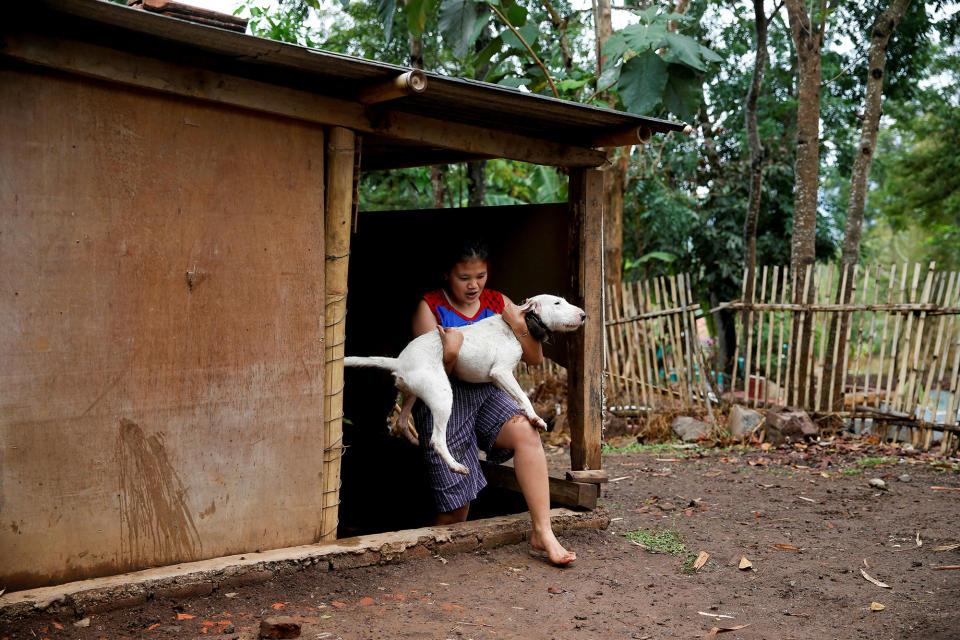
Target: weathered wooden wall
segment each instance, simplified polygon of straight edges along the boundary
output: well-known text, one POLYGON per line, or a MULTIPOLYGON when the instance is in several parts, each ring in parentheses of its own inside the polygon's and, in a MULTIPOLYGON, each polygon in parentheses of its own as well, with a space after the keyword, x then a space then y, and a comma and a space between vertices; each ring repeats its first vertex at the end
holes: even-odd
POLYGON ((0 70, 0 363, 0 586, 10 590, 157 565, 310 542, 319 538, 322 473, 324 262, 323 239, 324 134, 319 126, 8 65, 0 70))

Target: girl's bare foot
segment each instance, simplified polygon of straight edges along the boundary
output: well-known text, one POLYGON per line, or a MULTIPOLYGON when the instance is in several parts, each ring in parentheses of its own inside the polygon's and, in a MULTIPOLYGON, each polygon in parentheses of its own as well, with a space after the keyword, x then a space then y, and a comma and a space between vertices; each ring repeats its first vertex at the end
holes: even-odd
POLYGON ((576 560, 576 556, 575 552, 569 551, 562 546, 554 535, 551 529, 548 534, 542 535, 535 530, 532 534, 530 540, 531 545, 534 549, 547 552, 552 563, 559 566, 564 566, 568 565, 576 560))

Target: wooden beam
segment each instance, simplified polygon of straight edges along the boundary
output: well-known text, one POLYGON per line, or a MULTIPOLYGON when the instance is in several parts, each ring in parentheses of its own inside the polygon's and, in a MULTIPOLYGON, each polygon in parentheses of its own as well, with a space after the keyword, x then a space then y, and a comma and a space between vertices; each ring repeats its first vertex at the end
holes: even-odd
POLYGON ((367 105, 380 103, 416 94, 422 93, 427 88, 427 78, 422 70, 414 69, 389 80, 364 89, 358 92, 358 100, 363 104, 367 105))
POLYGON ((607 471, 598 469, 596 470, 585 470, 575 471, 571 470, 566 472, 566 478, 570 481, 587 483, 602 484, 609 482, 609 475, 607 471))
POLYGON ((639 127, 631 127, 627 129, 604 134, 595 138, 592 142, 593 147, 617 147, 649 143, 654 132, 648 127, 643 125, 639 127))
POLYGON ((603 254, 602 249, 603 227, 603 175, 599 170, 576 168, 570 171, 568 192, 571 224, 569 237, 572 295, 575 304, 583 308, 587 316, 583 329, 570 335, 568 373, 568 419, 571 431, 571 470, 592 470, 601 468, 601 447, 603 404, 603 344, 604 320, 602 299, 603 287, 603 254))
POLYGON ((348 272, 354 192, 355 133, 348 129, 333 127, 327 133, 325 211, 321 213, 324 226, 325 250, 325 285, 326 293, 324 347, 325 361, 324 443, 323 494, 321 521, 321 541, 335 540, 337 536, 341 459, 343 451, 342 435, 344 370, 343 366, 348 272))
POLYGON ((477 155, 511 159, 550 166, 595 167, 605 163, 605 154, 598 150, 567 145, 498 130, 388 110, 372 111, 359 102, 317 94, 148 57, 121 52, 98 45, 31 34, 4 33, 0 54, 32 64, 58 69, 83 76, 161 92, 245 108, 319 124, 345 127, 360 133, 369 133, 477 155))
MULTIPOLYGON (((552 503, 573 507, 596 509, 599 494, 598 484, 574 482, 554 477, 549 477, 550 499, 552 503)), ((520 492, 520 486, 516 479, 515 469, 510 466, 493 464, 486 461, 481 461, 481 466, 489 485, 520 492)))

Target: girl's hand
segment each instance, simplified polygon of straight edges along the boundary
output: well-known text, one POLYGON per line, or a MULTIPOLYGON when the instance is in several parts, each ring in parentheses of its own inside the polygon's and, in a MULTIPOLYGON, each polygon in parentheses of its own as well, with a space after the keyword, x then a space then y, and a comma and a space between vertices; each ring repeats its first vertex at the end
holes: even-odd
POLYGON ((443 362, 445 370, 448 375, 452 372, 458 358, 459 352, 463 342, 463 334, 459 329, 453 328, 445 328, 437 324, 437 331, 439 332, 443 348, 443 362))
POLYGON ((504 308, 501 314, 505 322, 509 325, 515 336, 520 337, 527 333, 526 321, 525 319, 526 311, 521 311, 519 306, 505 299, 504 304, 504 308))

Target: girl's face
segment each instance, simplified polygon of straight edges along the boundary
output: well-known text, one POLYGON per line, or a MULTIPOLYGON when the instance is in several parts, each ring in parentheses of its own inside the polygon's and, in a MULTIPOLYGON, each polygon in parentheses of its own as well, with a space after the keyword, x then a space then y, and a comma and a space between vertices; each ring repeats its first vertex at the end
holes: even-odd
POLYGON ((485 286, 487 278, 487 261, 474 258, 469 260, 456 263, 445 277, 448 282, 448 286, 454 300, 459 304, 471 304, 478 299, 485 286))

